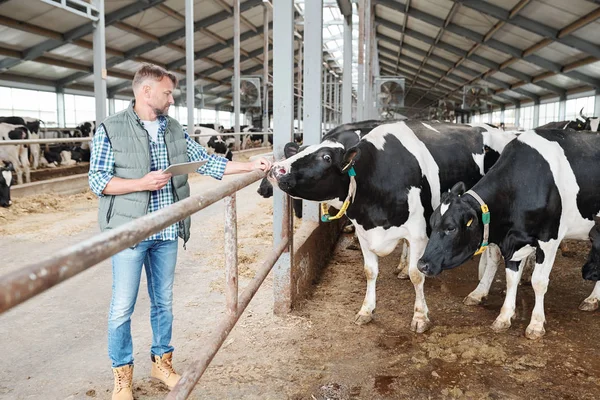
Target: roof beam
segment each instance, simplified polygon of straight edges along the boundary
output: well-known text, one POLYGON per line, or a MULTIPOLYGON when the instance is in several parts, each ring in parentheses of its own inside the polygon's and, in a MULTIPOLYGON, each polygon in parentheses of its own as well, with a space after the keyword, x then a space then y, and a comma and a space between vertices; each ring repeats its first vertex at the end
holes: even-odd
MULTIPOLYGON (((11 59, 7 59, 0 61, 0 72, 4 72, 11 68, 15 67, 26 61, 32 61, 41 56, 46 52, 53 50, 67 43, 81 38, 89 34, 93 33, 95 22, 88 22, 63 34, 61 39, 52 38, 23 51, 20 60, 11 59)), ((138 1, 108 14, 105 18, 105 25, 109 26, 123 19, 125 19, 165 1, 166 0, 149 0, 145 1, 138 1)))
POLYGON ((411 2, 411 0, 406 0, 405 6, 404 19, 402 27, 401 36, 398 45, 399 48, 397 56, 397 64, 396 69, 398 69, 398 66, 402 52, 402 48, 405 41, 405 29, 408 23, 408 12, 410 8, 411 2))
MULTIPOLYGON (((170 33, 160 37, 158 43, 154 42, 149 42, 136 47, 125 52, 123 57, 112 57, 106 61, 107 68, 121 63, 165 45, 169 44, 176 40, 180 39, 185 36, 185 28, 180 28, 170 33)), ((196 22, 194 24, 194 31, 219 23, 229 18, 229 14, 225 11, 223 11, 196 22)), ((66 77, 57 81, 57 86, 65 86, 76 80, 86 78, 89 74, 84 73, 77 73, 66 77)), ((262 4, 262 0, 247 0, 240 5, 240 11, 243 12, 256 6, 262 4)), ((151 1, 158 1, 156 0, 148 0, 151 1)))
MULTIPOLYGON (((447 26, 447 30, 477 43, 485 43, 486 46, 490 47, 516 58, 521 59, 556 73, 561 73, 567 76, 589 84, 594 87, 600 87, 600 80, 594 78, 581 73, 571 72, 561 72, 561 66, 551 61, 533 54, 526 57, 522 57, 522 51, 519 49, 501 42, 495 39, 490 39, 486 42, 484 42, 484 35, 458 25, 452 23, 447 26)), ((409 16, 423 21, 435 26, 439 27, 443 26, 444 21, 435 16, 413 8, 409 12, 409 16)), ((498 69, 498 65, 492 61, 471 53, 470 59, 494 69, 498 69)), ((377 3, 402 13, 402 4, 391 0, 377 0, 377 3)), ((437 47, 450 51, 457 49, 459 54, 458 55, 462 57, 465 51, 454 46, 440 42, 437 47)), ((463 4, 466 2, 473 3, 471 0, 460 0, 463 4)), ((492 5, 485 2, 480 3, 476 0, 475 3, 479 4, 492 5)), ((419 37, 426 36, 418 32, 419 37)), ((508 11, 501 9, 508 15, 508 11)), ((428 37, 429 42, 434 40, 428 37)), ((516 16, 512 21, 520 16, 516 16)))

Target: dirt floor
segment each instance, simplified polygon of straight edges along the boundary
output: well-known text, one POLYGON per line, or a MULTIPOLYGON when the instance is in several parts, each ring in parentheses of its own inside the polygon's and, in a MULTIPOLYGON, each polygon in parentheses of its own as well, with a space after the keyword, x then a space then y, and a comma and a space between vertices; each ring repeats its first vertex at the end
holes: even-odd
MULTIPOLYGON (((399 251, 381 260, 377 290, 378 308, 373 323, 358 327, 352 321, 364 298, 365 282, 360 251, 346 249, 352 235, 344 235, 309 299, 289 315, 281 317, 272 315, 272 283, 269 277, 199 383, 191 399, 291 399, 295 400, 356 399, 600 399, 600 313, 578 311, 578 305, 592 291, 592 283, 581 280, 580 270, 587 253, 587 244, 573 244, 573 257, 565 258, 558 254, 546 299, 547 335, 537 342, 524 338, 534 299, 532 287, 524 285, 519 288, 517 316, 508 332, 496 334, 489 328, 499 311, 504 297, 503 271, 499 271, 485 306, 463 306, 462 299, 476 286, 477 272, 476 260, 426 282, 426 295, 434 328, 420 336, 409 331, 414 293, 411 282, 398 280, 395 275, 399 251)), ((106 350, 106 322, 111 286, 111 264, 106 261, 10 311, 0 316, 0 337, 4 346, 3 372, 0 376, 0 399, 110 399, 112 376, 106 350)), ((220 202, 193 216, 192 239, 186 251, 180 250, 174 293, 175 326, 173 336, 176 369, 185 370, 224 313, 223 226, 223 208, 220 202)), ((95 234, 97 200, 89 194, 48 199, 15 200, 15 209, 0 211, 0 274, 5 274, 95 234)), ((271 202, 256 195, 257 183, 238 194, 240 289, 251 279, 271 243, 271 202)), ((158 399, 166 397, 166 389, 148 379, 150 364, 148 352, 151 341, 148 298, 144 278, 132 324, 135 350, 135 399, 158 399)), ((220 183, 206 177, 192 178, 193 194, 220 183)))

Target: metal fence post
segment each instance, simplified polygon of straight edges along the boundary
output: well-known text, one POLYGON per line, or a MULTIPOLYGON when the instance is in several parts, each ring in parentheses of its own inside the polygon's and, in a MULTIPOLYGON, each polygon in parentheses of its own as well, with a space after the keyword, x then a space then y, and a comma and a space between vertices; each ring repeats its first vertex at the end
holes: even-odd
MULTIPOLYGON (((274 147, 273 151, 275 159, 283 159, 283 149, 285 144, 293 140, 294 94, 294 7, 293 1, 281 0, 275 0, 273 4, 273 85, 274 95, 273 106, 274 128, 274 147)), ((274 190, 273 212, 274 242, 275 247, 289 238, 288 246, 275 265, 273 285, 274 295, 274 313, 281 314, 290 312, 292 304, 292 268, 293 264, 292 241, 292 218, 289 197, 280 190, 274 190)))
POLYGON ((238 263, 237 240, 237 223, 236 200, 236 194, 224 198, 225 208, 225 245, 224 250, 225 256, 226 276, 226 296, 227 312, 231 315, 237 314, 238 300, 238 263))

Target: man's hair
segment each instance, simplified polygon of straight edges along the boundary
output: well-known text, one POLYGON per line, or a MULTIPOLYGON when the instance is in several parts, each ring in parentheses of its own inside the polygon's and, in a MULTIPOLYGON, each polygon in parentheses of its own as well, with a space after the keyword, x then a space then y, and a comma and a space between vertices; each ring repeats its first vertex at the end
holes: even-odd
POLYGON ((174 87, 176 87, 178 83, 178 79, 175 74, 157 65, 146 63, 136 71, 133 79, 132 86, 134 93, 141 87, 142 83, 148 79, 152 79, 157 82, 161 81, 165 76, 169 78, 173 83, 174 87))

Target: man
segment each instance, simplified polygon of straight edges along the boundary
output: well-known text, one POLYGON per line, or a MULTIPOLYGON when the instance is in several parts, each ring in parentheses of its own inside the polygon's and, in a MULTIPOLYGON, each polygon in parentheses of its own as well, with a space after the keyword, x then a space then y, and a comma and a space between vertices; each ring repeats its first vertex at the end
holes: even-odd
MULTIPOLYGON (((225 158, 208 154, 204 148, 191 139, 179 123, 168 115, 169 106, 174 104, 173 91, 177 84, 177 76, 158 66, 146 64, 135 73, 132 86, 135 98, 127 109, 107 118, 96 131, 92 144, 89 177, 90 189, 99 196, 99 223, 102 230, 111 229, 188 197, 190 193, 186 175, 171 176, 162 172, 171 164, 192 161, 208 160, 197 172, 220 179, 223 175, 270 169, 270 162, 265 159, 245 163, 229 161, 225 158)), ((190 236, 190 217, 173 225, 112 257, 113 284, 108 327, 108 348, 115 380, 112 400, 132 399, 133 349, 130 324, 139 288, 142 266, 145 268, 151 305, 151 323, 153 335, 151 351, 152 368, 151 377, 159 380, 172 389, 180 378, 171 365, 173 349, 170 343, 172 330, 172 290, 177 254, 177 238, 182 238, 185 245, 190 236)))

